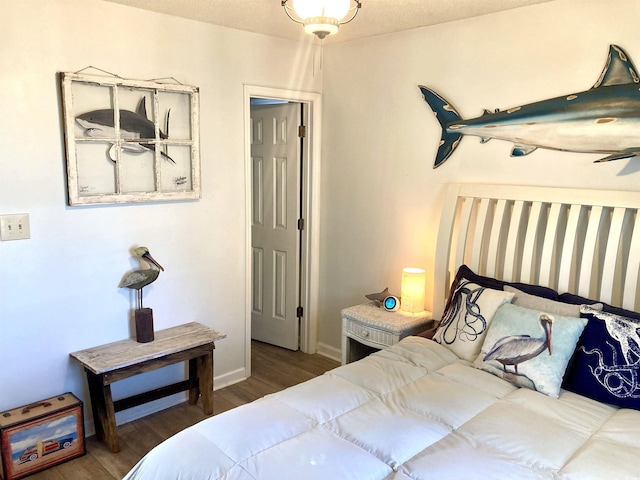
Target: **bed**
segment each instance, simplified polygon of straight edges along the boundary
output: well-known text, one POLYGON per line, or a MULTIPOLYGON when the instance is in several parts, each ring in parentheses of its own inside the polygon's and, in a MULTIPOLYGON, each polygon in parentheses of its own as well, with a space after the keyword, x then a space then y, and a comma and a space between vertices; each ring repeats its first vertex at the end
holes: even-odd
POLYGON ((445 197, 435 256, 433 314, 442 321, 434 333, 408 337, 393 346, 304 383, 211 418, 182 431, 153 449, 126 475, 126 480, 177 479, 395 479, 459 478, 508 479, 640 479, 640 358, 638 276, 640 268, 640 193, 489 185, 451 184, 445 197), (534 348, 538 353, 523 360, 523 348, 534 348))

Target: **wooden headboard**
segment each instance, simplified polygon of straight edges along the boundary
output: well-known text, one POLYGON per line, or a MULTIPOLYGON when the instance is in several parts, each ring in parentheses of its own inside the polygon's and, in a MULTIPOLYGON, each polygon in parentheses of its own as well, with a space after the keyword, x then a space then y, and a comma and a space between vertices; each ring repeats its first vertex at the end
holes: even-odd
POLYGON ((434 273, 434 289, 433 310, 434 318, 439 319, 444 309, 450 283, 460 265, 464 263, 477 273, 507 281, 530 283, 552 287, 561 293, 570 292, 632 310, 639 310, 638 275, 640 268, 640 220, 637 213, 640 208, 640 192, 610 191, 481 184, 450 184, 447 190, 437 240, 434 273))

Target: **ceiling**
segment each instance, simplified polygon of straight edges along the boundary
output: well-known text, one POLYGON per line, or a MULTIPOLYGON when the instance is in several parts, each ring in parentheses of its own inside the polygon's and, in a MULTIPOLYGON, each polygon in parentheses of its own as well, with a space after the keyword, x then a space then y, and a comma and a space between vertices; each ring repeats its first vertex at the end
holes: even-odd
MULTIPOLYGON (((338 34, 325 38, 325 44, 341 42, 406 30, 489 14, 529 5, 544 3, 553 0, 362 0, 362 9, 351 23, 340 27, 338 34)), ((179 17, 201 21, 226 27, 295 40, 310 40, 312 36, 304 34, 302 26, 296 24, 287 17, 281 6, 281 0, 104 0, 111 2, 179 17)))

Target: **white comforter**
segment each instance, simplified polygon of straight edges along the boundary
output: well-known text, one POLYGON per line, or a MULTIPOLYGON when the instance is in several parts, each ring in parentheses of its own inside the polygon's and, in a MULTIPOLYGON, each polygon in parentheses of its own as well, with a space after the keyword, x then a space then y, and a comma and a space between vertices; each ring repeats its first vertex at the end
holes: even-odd
POLYGON ((475 369, 440 344, 418 337, 407 337, 395 346, 296 386, 211 418, 179 433, 152 450, 126 475, 125 480, 288 479, 304 480, 371 479, 623 479, 640 478, 640 412, 611 407, 569 392, 562 392, 559 399, 514 386, 486 372, 475 369))

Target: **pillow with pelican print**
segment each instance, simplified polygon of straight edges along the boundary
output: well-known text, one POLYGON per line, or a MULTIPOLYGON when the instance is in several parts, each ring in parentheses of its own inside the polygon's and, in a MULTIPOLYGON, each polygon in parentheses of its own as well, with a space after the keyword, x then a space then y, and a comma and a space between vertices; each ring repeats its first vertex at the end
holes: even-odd
POLYGON ((451 300, 447 306, 433 340, 449 348, 461 358, 471 362, 477 357, 489 325, 498 307, 511 301, 514 297, 514 293, 487 288, 465 279, 461 279, 450 296, 451 300))
POLYGON ((529 388, 552 397, 558 396, 566 368, 586 323, 586 319, 560 316, 529 309, 508 303, 498 309, 487 333, 479 355, 474 362, 474 366, 498 376, 518 386, 529 388))

